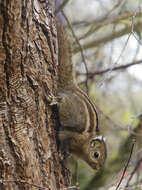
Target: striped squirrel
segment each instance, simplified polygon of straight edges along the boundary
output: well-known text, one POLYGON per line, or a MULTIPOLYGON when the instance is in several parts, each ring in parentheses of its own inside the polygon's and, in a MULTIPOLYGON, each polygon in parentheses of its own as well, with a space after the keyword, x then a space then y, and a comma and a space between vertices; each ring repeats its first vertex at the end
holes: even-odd
POLYGON ((59 133, 59 139, 62 145, 68 152, 85 161, 90 166, 95 170, 99 170, 104 163, 106 156, 106 145, 104 139, 100 134, 98 126, 98 118, 95 106, 91 101, 87 94, 79 88, 74 80, 72 70, 71 55, 69 42, 63 28, 60 23, 57 22, 57 29, 58 47, 59 53, 58 51, 59 68, 58 73, 59 71, 59 79, 58 88, 60 100, 58 104, 59 116, 61 127, 59 133))

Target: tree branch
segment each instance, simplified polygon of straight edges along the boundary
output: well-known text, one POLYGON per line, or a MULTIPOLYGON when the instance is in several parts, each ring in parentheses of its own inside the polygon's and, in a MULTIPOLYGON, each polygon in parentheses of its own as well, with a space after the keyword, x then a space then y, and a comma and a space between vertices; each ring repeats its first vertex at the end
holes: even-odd
MULTIPOLYGON (((122 36, 131 32, 131 27, 132 27, 131 23, 129 24, 125 27, 122 29, 117 30, 114 34, 114 32, 110 32, 110 33, 104 36, 99 38, 87 43, 84 45, 82 45, 82 49, 85 49, 83 50, 93 48, 100 45, 100 44, 108 42, 113 40, 114 39, 118 38, 122 36)), ((142 27, 142 21, 137 21, 137 23, 135 23, 135 31, 140 30, 142 27)), ((82 50, 78 47, 74 49, 73 52, 75 54, 79 52, 80 51, 82 50)))
POLYGON ((128 160, 125 166, 120 180, 116 188, 116 190, 118 189, 122 182, 122 180, 123 180, 127 169, 131 159, 134 148, 135 143, 136 143, 135 139, 133 139, 131 150, 128 160))
POLYGON ((138 11, 137 13, 133 12, 126 13, 112 17, 112 16, 106 19, 106 17, 104 18, 98 19, 95 21, 88 22, 86 26, 91 25, 91 27, 86 34, 85 34, 81 37, 78 39, 83 39, 87 37, 93 33, 93 32, 102 27, 109 24, 116 23, 117 23, 125 19, 127 19, 133 16, 140 16, 142 15, 142 11, 138 11))
MULTIPOLYGON (((128 68, 128 67, 140 64, 142 63, 142 60, 139 60, 132 63, 130 63, 123 65, 117 66, 113 68, 112 67, 112 71, 114 71, 128 68)), ((96 75, 100 75, 104 74, 110 70, 110 68, 106 68, 108 69, 105 69, 101 71, 89 72, 88 75, 89 80, 90 79, 94 77, 96 75)), ((86 73, 83 73, 77 72, 78 75, 86 75, 86 73)))

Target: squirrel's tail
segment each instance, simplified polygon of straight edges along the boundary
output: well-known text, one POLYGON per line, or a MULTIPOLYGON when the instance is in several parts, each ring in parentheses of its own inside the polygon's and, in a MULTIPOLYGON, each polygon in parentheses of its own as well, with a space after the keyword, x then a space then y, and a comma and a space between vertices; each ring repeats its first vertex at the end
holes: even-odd
POLYGON ((71 51, 70 44, 68 40, 65 32, 64 31, 63 26, 58 22, 56 22, 57 31, 58 47, 58 59, 59 63, 58 67, 59 79, 58 85, 59 89, 67 89, 69 88, 74 84, 73 79, 72 63, 71 58, 71 51))

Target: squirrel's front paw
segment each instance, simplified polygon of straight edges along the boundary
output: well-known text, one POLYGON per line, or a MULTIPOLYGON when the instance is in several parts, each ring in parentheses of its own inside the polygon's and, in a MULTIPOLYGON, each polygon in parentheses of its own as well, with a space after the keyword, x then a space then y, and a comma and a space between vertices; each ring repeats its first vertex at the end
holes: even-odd
POLYGON ((62 99, 58 96, 54 96, 53 94, 50 94, 46 96, 46 99, 49 105, 54 106, 52 105, 57 105, 61 100, 62 99))

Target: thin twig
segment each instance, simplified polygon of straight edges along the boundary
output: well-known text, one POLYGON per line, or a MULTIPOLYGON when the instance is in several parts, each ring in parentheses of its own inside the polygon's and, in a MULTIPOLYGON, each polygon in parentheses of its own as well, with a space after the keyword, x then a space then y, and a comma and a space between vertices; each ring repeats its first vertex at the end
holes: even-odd
POLYGON ((58 10, 55 10, 55 15, 56 15, 63 10, 63 9, 69 1, 70 0, 64 0, 62 4, 56 9, 58 10))
MULTIPOLYGON (((71 24, 74 26, 78 26, 79 25, 80 27, 80 24, 84 26, 87 26, 88 28, 88 25, 92 25, 91 24, 96 26, 96 25, 104 22, 108 20, 112 19, 112 17, 107 17, 110 16, 111 13, 117 8, 118 8, 119 5, 120 7, 120 3, 122 7, 122 3, 125 3, 122 1, 127 1, 125 0, 120 0, 117 2, 118 3, 114 5, 110 11, 109 9, 109 12, 104 15, 100 17, 95 20, 89 21, 78 21, 80 22, 76 21, 71 24)), ((113 17, 113 19, 117 18, 123 15, 129 14, 130 13, 125 13, 121 15, 117 15, 116 17, 113 17)))
MULTIPOLYGON (((118 179, 118 176, 122 173, 123 169, 122 169, 118 172, 120 173, 118 173, 114 176, 112 178, 108 185, 106 186, 105 190, 107 190, 111 187, 113 182, 114 182, 117 177, 118 179)), ((142 153, 142 148, 137 151, 136 152, 132 157, 132 159, 136 157, 137 157, 137 156, 141 151, 142 153)), ((129 167, 132 163, 131 161, 129 164, 129 167)))
MULTIPOLYGON (((112 68, 112 71, 114 71, 128 68, 129 67, 140 64, 142 63, 142 60, 137 60, 139 61, 134 61, 133 63, 129 63, 124 65, 117 66, 112 68)), ((109 71, 111 69, 109 68, 105 69, 100 71, 90 72, 88 74, 89 79, 96 75, 101 75, 109 71)), ((79 73, 79 72, 76 74, 82 75, 86 75, 86 73, 79 73)))
POLYGON ((138 189, 141 190, 142 188, 142 184, 137 184, 139 185, 135 185, 130 187, 126 187, 125 190, 134 190, 138 189))
POLYGON ((131 159, 134 148, 134 147, 136 140, 133 138, 131 150, 129 158, 125 166, 120 180, 116 188, 116 190, 118 189, 121 184, 124 177, 129 164, 131 159))
POLYGON ((95 106, 100 113, 111 123, 113 123, 111 124, 117 128, 118 129, 127 131, 126 130, 128 129, 126 129, 123 127, 122 127, 115 122, 106 114, 101 110, 99 106, 95 104, 95 106))
POLYGON ((118 15, 115 17, 111 17, 106 19, 106 16, 104 20, 100 20, 100 19, 96 21, 94 21, 90 23, 87 24, 92 24, 92 26, 96 26, 92 29, 91 29, 85 34, 78 39, 83 39, 87 37, 95 31, 101 27, 105 26, 106 25, 119 22, 124 19, 126 19, 130 17, 133 17, 134 15, 136 16, 140 16, 142 15, 142 11, 137 12, 135 15, 135 12, 131 12, 122 14, 123 15, 118 15))
POLYGON ((140 163, 142 162, 142 158, 140 159, 139 159, 133 171, 132 171, 130 176, 125 187, 129 187, 128 186, 133 176, 139 167, 140 163))
POLYGON ((139 40, 134 31, 134 24, 135 26, 134 22, 134 18, 135 18, 137 13, 140 12, 141 12, 141 10, 139 6, 137 11, 137 8, 135 12, 135 13, 132 17, 132 31, 131 31, 136 40, 138 41, 139 45, 142 45, 142 41, 140 40, 139 40))
POLYGON ((133 15, 132 18, 131 28, 131 32, 129 34, 125 44, 119 56, 116 61, 110 69, 107 74, 105 78, 104 76, 104 79, 100 82, 99 86, 101 86, 108 77, 108 76, 112 71, 114 67, 114 65, 118 64, 119 61, 124 51, 125 50, 131 35, 133 34, 134 36, 134 19, 137 14, 138 11, 136 10, 133 15))
POLYGON ((107 74, 104 78, 99 84, 98 86, 100 87, 106 80, 110 74, 113 70, 113 68, 114 68, 116 64, 118 64, 119 61, 124 51, 125 50, 131 35, 133 34, 131 33, 130 33, 126 41, 124 47, 123 45, 123 49, 122 49, 120 54, 117 59, 114 63, 112 67, 111 67, 107 73, 107 74))
POLYGON ((133 119, 128 126, 128 131, 129 133, 134 135, 137 136, 142 136, 142 134, 137 133, 132 130, 131 128, 134 122, 138 117, 142 116, 142 112, 138 114, 133 118, 133 119))
MULTIPOLYGON (((96 47, 97 47, 101 44, 104 44, 111 41, 115 39, 123 36, 128 34, 128 32, 129 34, 131 30, 131 26, 130 24, 126 24, 128 25, 124 25, 126 26, 115 31, 115 33, 110 32, 100 36, 96 38, 96 35, 90 42, 89 40, 86 44, 82 45, 83 50, 90 49, 96 47)), ((136 22, 135 27, 136 30, 141 30, 142 26, 142 21, 140 19, 136 22)), ((80 48, 79 47, 75 47, 73 50, 74 55, 75 54, 79 52, 80 50, 80 48)))
POLYGON ((86 81, 85 85, 86 83, 86 90, 88 95, 88 70, 86 61, 84 56, 83 49, 74 31, 67 17, 63 11, 64 10, 61 11, 63 15, 66 20, 69 27, 72 33, 72 34, 78 45, 79 46, 82 59, 83 62, 85 67, 87 77, 86 81))

